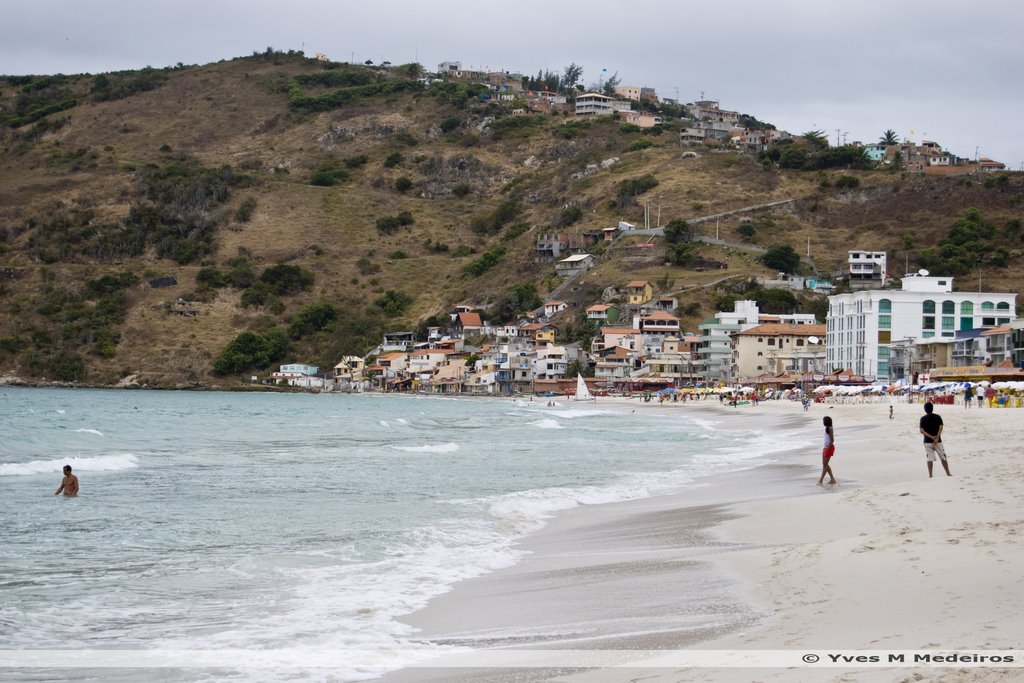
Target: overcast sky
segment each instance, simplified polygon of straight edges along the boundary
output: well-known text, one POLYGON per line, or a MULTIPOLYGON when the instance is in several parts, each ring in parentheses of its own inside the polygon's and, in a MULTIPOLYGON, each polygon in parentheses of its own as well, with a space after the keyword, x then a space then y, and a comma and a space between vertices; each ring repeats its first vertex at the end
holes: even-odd
POLYGON ((0 22, 0 74, 98 73, 106 71, 216 62, 272 48, 322 52, 335 61, 419 62, 433 71, 442 60, 459 61, 466 67, 534 73, 545 68, 559 72, 571 62, 584 66, 585 85, 617 72, 622 84, 655 87, 660 95, 690 102, 703 96, 794 133, 823 129, 831 140, 874 142, 890 127, 903 139, 935 141, 959 157, 991 157, 1018 171, 1024 167, 1024 138, 1014 128, 1024 108, 1024 4, 1006 0, 853 0, 848 2, 796 0, 714 2, 529 0, 502 3, 459 0, 359 2, 347 0, 94 0, 29 0, 5 3, 0 22))

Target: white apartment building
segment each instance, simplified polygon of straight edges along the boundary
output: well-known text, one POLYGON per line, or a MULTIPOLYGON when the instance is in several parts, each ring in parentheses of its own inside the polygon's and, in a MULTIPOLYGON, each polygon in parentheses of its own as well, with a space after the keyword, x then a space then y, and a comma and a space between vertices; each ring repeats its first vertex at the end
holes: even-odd
POLYGON ((928 339, 953 339, 961 332, 1010 323, 1015 317, 1016 293, 953 292, 953 277, 908 276, 903 278, 901 290, 868 290, 829 296, 829 314, 826 321, 826 364, 829 371, 851 369, 855 374, 893 380, 890 372, 889 359, 893 347, 928 339))
POLYGON ((851 250, 848 254, 848 274, 851 288, 865 288, 870 287, 881 288, 888 277, 886 262, 886 252, 879 252, 851 250))
POLYGON ((609 115, 621 111, 631 111, 631 103, 627 100, 620 100, 597 93, 588 92, 577 96, 576 101, 575 112, 577 116, 592 115, 609 115))

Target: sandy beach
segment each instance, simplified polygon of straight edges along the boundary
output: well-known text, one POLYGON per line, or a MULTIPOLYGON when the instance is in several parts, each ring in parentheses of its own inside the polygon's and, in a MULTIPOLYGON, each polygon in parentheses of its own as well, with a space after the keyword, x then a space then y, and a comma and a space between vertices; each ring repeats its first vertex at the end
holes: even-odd
POLYGON ((602 399, 598 404, 618 410, 653 410, 711 420, 720 428, 765 429, 802 443, 820 443, 822 416, 831 415, 836 425, 835 487, 819 487, 820 445, 778 455, 771 464, 701 482, 686 493, 568 511, 522 542, 529 555, 517 566, 464 582, 406 619, 425 641, 448 645, 579 650, 771 651, 781 655, 785 664, 759 668, 667 665, 587 669, 407 669, 384 677, 386 681, 556 680, 589 683, 620 681, 1016 681, 1021 669, 995 665, 925 665, 905 667, 827 661, 828 655, 853 657, 881 652, 978 653, 1018 649, 1023 606, 1018 567, 1024 556, 1020 543, 1024 494, 1017 441, 1024 410, 939 405, 952 478, 937 464, 930 480, 918 425, 922 404, 897 401, 890 421, 889 404, 815 405, 806 413, 797 402, 776 401, 732 408, 709 402, 658 405, 625 399, 602 399), (800 657, 805 650, 824 659, 818 666, 803 664, 800 657))

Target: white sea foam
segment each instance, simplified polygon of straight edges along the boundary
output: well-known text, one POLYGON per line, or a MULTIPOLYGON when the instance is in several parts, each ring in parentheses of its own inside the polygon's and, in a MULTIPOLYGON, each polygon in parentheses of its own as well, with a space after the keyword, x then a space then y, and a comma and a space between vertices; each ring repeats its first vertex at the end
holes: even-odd
POLYGON ((138 468, 138 459, 132 454, 112 455, 88 457, 73 457, 44 461, 32 461, 24 463, 0 463, 0 476, 15 476, 60 473, 64 465, 71 465, 74 471, 117 471, 138 468))
POLYGON ((451 453, 459 451, 460 447, 457 443, 447 442, 449 443, 419 445, 415 446, 401 446, 393 445, 392 448, 399 451, 419 453, 451 453))
POLYGON ((93 434, 99 436, 104 436, 102 432, 96 429, 84 428, 79 428, 81 429, 72 430, 77 433, 84 433, 93 434))
POLYGON ((564 429, 563 425, 556 420, 548 418, 550 419, 544 419, 537 422, 529 423, 541 429, 564 429))
MULTIPOLYGON (((478 520, 412 529, 393 541, 382 557, 374 561, 306 567, 285 558, 251 560, 259 566, 236 568, 241 575, 274 576, 275 609, 256 618, 247 618, 244 629, 229 627, 197 637, 184 634, 164 640, 159 646, 177 648, 279 647, 283 642, 294 648, 308 646, 321 651, 328 648, 354 651, 344 669, 331 671, 339 680, 354 681, 372 678, 434 656, 440 651, 455 651, 462 649, 417 641, 414 629, 397 618, 425 607, 430 599, 449 591, 455 583, 511 566, 520 558, 523 552, 513 549, 511 537, 501 533, 491 524, 478 520)), ((281 679, 261 670, 267 680, 294 680, 290 671, 281 679)))
POLYGON ((596 409, 575 408, 559 409, 556 414, 560 418, 573 419, 578 418, 598 416, 604 416, 618 414, 611 411, 596 409))
MULTIPOLYGON (((624 475, 618 482, 603 486, 561 487, 528 490, 476 501, 484 504, 488 512, 499 519, 503 527, 513 534, 523 534, 532 532, 543 526, 547 520, 557 513, 583 505, 595 505, 647 498, 673 491, 692 481, 694 474, 693 469, 686 471, 675 471, 655 473, 631 473, 624 475)), ((461 501, 464 505, 474 501, 461 501)))

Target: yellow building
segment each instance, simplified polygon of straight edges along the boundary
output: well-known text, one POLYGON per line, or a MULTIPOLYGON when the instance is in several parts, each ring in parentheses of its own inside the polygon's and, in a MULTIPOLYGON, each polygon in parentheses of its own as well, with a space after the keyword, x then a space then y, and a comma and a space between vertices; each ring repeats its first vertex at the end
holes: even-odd
POLYGON ((631 281, 626 286, 628 300, 628 304, 633 305, 641 305, 652 300, 654 291, 653 286, 647 281, 631 281))

